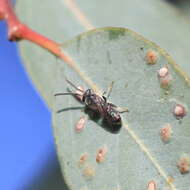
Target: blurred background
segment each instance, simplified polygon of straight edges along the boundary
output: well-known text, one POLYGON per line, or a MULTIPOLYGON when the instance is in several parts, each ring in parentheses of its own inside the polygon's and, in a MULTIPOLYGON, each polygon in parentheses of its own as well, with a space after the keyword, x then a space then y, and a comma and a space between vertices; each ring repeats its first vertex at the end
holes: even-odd
POLYGON ((16 43, 12 43, 7 40, 7 30, 5 22, 0 22, 0 61, 1 65, 0 74, 0 106, 1 104, 0 113, 1 121, 0 144, 0 149, 1 153, 0 160, 0 166, 1 170, 0 175, 1 182, 0 183, 2 190, 22 190, 63 189, 63 184, 56 155, 51 125, 51 116, 46 106, 32 85, 27 75, 26 74, 20 58, 16 43))
MULTIPOLYGON (((65 185, 62 179, 61 174, 56 155, 52 130, 51 125, 51 116, 46 106, 32 85, 27 75, 26 74, 19 55, 19 51, 16 44, 12 43, 7 40, 7 30, 5 22, 0 22, 0 61, 1 65, 0 74, 0 103, 1 107, 0 111, 1 121, 0 146, 1 155, 0 158, 0 166, 1 170, 0 175, 1 182, 0 184, 2 190, 47 190, 51 189, 56 190, 66 189, 65 185)), ((178 6, 184 13, 190 15, 190 4, 188 0, 168 0, 169 3, 173 3, 174 6, 178 6)))

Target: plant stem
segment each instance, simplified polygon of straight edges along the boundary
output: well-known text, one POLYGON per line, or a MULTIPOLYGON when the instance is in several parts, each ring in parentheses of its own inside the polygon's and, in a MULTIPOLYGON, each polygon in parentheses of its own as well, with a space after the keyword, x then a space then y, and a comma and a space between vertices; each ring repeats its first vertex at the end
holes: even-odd
POLYGON ((56 56, 60 58, 66 62, 71 64, 72 60, 69 56, 65 55, 61 49, 61 48, 60 44, 56 43, 55 41, 51 40, 40 34, 34 31, 27 26, 20 22, 20 21, 17 17, 10 2, 10 0, 0 0, 0 20, 5 20, 7 24, 8 28, 8 38, 10 41, 14 41, 27 40, 33 43, 38 45, 47 50, 56 56))

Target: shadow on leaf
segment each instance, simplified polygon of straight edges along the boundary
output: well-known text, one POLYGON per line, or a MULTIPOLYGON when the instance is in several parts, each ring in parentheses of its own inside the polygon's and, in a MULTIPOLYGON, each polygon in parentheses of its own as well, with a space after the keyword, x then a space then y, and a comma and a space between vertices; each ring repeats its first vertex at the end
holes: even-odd
POLYGON ((120 123, 115 123, 111 122, 105 118, 102 118, 100 113, 95 111, 91 109, 86 106, 79 106, 77 107, 70 107, 62 109, 57 111, 57 113, 66 112, 64 111, 80 110, 88 115, 89 119, 90 119, 96 123, 98 125, 107 131, 114 134, 119 132, 121 128, 122 124, 120 123))

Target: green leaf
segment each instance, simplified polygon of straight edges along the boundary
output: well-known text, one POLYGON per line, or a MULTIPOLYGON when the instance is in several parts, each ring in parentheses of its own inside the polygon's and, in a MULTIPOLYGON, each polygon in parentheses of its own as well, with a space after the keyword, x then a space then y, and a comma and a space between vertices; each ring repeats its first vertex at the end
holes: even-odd
MULTIPOLYGON (((40 4, 38 0, 19 0, 16 5, 17 13, 22 21, 27 24, 33 29, 58 42, 70 39, 74 36, 92 28, 108 26, 115 26, 131 28, 149 39, 154 41, 169 52, 180 66, 186 71, 190 73, 189 61, 190 57, 189 51, 190 47, 189 38, 190 25, 188 21, 179 11, 161 0, 134 0, 133 1, 129 0, 103 0, 90 1, 78 0, 59 0, 55 1, 43 0, 40 4)), ((52 103, 52 96, 54 73, 54 68, 56 64, 56 60, 50 55, 43 50, 30 43, 21 42, 20 48, 25 65, 30 76, 40 93, 45 99, 51 109, 52 103)))
POLYGON ((190 80, 188 76, 184 74, 167 53, 156 45, 137 34, 127 29, 119 28, 101 28, 85 33, 64 44, 63 48, 73 59, 75 65, 69 66, 61 61, 57 65, 56 73, 57 79, 55 83, 56 87, 54 93, 68 92, 68 88, 74 90, 65 80, 65 77, 72 81, 76 86, 84 86, 85 89, 91 88, 100 93, 106 90, 110 83, 114 80, 114 84, 109 101, 114 104, 121 107, 127 107, 130 112, 122 114, 122 126, 118 133, 109 130, 111 125, 103 125, 100 120, 88 119, 83 130, 79 133, 75 131, 76 124, 81 116, 89 117, 81 107, 83 105, 72 96, 57 96, 55 99, 53 119, 54 132, 60 161, 64 175, 70 189, 110 190, 121 189, 128 189, 132 190, 147 189, 148 181, 155 180, 158 189, 185 190, 190 186, 189 173, 182 175, 177 166, 181 156, 190 154, 190 126, 189 128, 190 119, 187 107, 190 105, 190 80), (170 85, 164 88, 161 86, 158 74, 161 68, 167 68, 169 73, 170 85), (170 126, 173 132, 171 136, 169 134, 169 142, 163 142, 160 135, 160 130, 165 126, 170 126), (187 115, 180 119, 174 115, 174 109, 178 103, 187 110, 187 115), (98 150, 104 147, 108 147, 104 162, 100 163, 95 162, 98 150), (146 55, 151 49, 158 57, 156 64, 147 64, 146 55), (83 155, 87 155, 87 159, 79 165, 80 160, 83 155))

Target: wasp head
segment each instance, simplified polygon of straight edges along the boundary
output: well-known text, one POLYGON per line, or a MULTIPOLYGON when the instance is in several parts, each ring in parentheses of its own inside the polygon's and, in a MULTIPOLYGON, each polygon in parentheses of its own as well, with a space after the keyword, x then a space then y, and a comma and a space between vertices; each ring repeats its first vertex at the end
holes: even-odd
POLYGON ((85 91, 83 97, 82 101, 84 102, 86 106, 87 106, 91 109, 95 111, 99 110, 99 107, 105 102, 103 98, 96 94, 95 94, 93 90, 89 89, 85 91))
POLYGON ((84 93, 83 96, 82 101, 85 102, 85 101, 88 97, 92 97, 90 96, 94 94, 94 93, 91 89, 87 89, 84 93))

